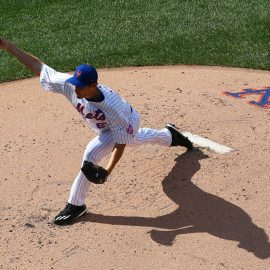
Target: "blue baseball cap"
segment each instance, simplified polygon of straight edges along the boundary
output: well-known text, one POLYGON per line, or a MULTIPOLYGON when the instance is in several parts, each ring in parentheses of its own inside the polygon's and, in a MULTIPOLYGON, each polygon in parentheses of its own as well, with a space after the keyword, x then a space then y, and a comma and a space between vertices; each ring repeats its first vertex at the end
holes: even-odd
POLYGON ((96 83, 98 79, 98 75, 96 69, 93 67, 87 64, 82 64, 77 67, 74 73, 74 74, 75 75, 66 81, 70 83, 73 85, 83 88, 91 84, 92 83, 96 83))

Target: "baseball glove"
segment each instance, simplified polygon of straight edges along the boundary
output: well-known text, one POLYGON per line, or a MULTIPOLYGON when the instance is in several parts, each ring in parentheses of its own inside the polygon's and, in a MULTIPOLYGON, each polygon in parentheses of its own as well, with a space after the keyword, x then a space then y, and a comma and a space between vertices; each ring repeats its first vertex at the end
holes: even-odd
POLYGON ((95 166, 92 162, 86 161, 84 161, 81 170, 85 176, 89 181, 94 183, 97 184, 102 184, 107 180, 108 174, 107 170, 100 166, 96 165, 95 166))

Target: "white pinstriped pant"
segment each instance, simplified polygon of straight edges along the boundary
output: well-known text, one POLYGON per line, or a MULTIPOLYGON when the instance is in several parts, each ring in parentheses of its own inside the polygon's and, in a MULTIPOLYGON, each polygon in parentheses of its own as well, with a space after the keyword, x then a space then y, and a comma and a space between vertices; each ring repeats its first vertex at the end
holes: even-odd
MULTIPOLYGON (((103 158, 112 152, 115 144, 115 141, 111 132, 107 131, 94 138, 87 146, 84 154, 83 161, 86 160, 93 162, 94 164, 98 164, 103 158)), ((157 144, 163 146, 170 146, 172 138, 171 134, 167 128, 159 130, 148 128, 137 128, 137 131, 134 135, 134 140, 126 146, 137 146, 145 144, 157 144)), ((80 171, 72 185, 70 192, 70 196, 68 202, 74 205, 78 205, 79 206, 84 204, 88 192, 90 188, 91 183, 84 175, 81 171, 80 171)), ((139 126, 139 117, 135 123, 135 125, 139 126)))

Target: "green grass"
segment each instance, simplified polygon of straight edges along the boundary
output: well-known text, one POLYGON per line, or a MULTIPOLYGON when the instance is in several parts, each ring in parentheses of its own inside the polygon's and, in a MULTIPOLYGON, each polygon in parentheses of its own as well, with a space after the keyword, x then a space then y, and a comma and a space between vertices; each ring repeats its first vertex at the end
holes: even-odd
MULTIPOLYGON (((106 0, 73 1, 55 0, 12 0, 8 1, 0 0, 0 34, 8 38, 25 50, 37 56, 49 65, 61 71, 67 71, 74 70, 79 63, 89 63, 97 67, 108 67, 177 64, 189 64, 212 65, 245 67, 263 69, 270 69, 270 12, 268 0, 231 0, 221 1, 207 0, 203 1, 195 0, 186 1, 180 0, 125 0, 110 1, 106 0)), ((0 50, 0 82, 32 76, 30 72, 23 68, 17 61, 4 52, 0 50)))

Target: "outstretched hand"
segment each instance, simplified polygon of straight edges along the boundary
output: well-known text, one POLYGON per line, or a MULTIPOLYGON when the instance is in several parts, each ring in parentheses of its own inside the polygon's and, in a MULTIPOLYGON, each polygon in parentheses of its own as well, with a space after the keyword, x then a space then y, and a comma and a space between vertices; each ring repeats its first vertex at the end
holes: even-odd
POLYGON ((39 76, 43 65, 42 61, 38 58, 26 52, 19 48, 4 37, 0 36, 0 49, 2 49, 4 50, 18 59, 24 66, 28 68, 34 73, 39 76))
POLYGON ((6 48, 7 50, 8 46, 10 43, 8 40, 1 36, 0 37, 0 48, 5 50, 6 48))

